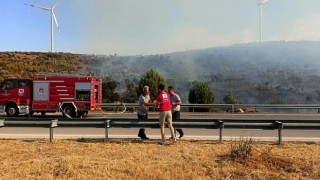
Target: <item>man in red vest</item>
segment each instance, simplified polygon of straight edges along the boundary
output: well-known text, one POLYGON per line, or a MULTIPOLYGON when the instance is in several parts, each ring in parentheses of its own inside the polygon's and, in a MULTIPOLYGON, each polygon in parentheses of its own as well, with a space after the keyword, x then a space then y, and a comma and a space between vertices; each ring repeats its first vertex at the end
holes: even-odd
POLYGON ((159 93, 156 99, 156 105, 159 106, 160 116, 159 122, 160 126, 160 131, 162 140, 160 142, 161 145, 165 145, 165 122, 167 122, 167 125, 170 130, 171 136, 170 140, 171 140, 172 143, 176 142, 176 140, 173 126, 172 125, 172 115, 171 108, 170 95, 166 92, 164 91, 165 87, 163 84, 160 84, 159 87, 159 93))

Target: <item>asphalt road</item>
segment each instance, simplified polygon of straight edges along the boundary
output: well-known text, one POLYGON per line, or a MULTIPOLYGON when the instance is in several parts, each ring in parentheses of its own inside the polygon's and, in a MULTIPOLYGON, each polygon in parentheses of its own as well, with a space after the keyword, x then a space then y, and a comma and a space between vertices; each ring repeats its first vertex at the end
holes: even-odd
MULTIPOLYGON (((230 114, 208 113, 181 113, 181 119, 209 119, 207 118, 222 119, 261 120, 269 119, 276 120, 320 120, 320 114, 271 114, 267 113, 263 114, 230 114)), ((253 138, 258 141, 276 141, 278 136, 277 130, 268 130, 224 129, 223 132, 223 140, 235 140, 241 138, 253 138)), ((58 128, 60 127, 54 129, 54 139, 65 138, 104 138, 105 133, 104 129, 92 128, 58 128)), ((0 138, 49 138, 49 129, 41 128, 0 128, 0 138)), ((320 142, 320 130, 283 130, 283 141, 301 141, 320 142)), ((182 139, 218 140, 219 133, 217 129, 184 129, 185 135, 182 139)), ((109 138, 137 138, 138 128, 109 128, 109 138)), ((85 118, 136 118, 136 113, 114 114, 110 114, 106 115, 99 113, 92 113, 85 118)), ((152 139, 160 139, 160 133, 159 129, 146 129, 147 136, 152 139)), ((158 118, 158 113, 150 113, 149 118, 158 118)), ((59 117, 59 114, 50 114, 46 117, 59 117)), ((169 137, 169 131, 166 130, 167 137, 169 137)), ((0 114, 0 120, 4 115, 5 114, 0 114)))

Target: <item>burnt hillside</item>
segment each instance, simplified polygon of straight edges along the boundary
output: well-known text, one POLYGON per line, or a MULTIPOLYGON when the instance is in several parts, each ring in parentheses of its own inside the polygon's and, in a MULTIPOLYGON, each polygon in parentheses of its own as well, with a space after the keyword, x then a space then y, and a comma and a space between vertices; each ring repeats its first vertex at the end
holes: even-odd
POLYGON ((188 103, 188 92, 194 81, 203 81, 209 84, 214 91, 215 99, 215 103, 223 103, 223 97, 227 95, 231 92, 237 97, 240 103, 247 104, 253 103, 264 104, 311 104, 320 102, 320 42, 303 41, 291 42, 279 42, 271 42, 243 44, 221 47, 203 49, 181 52, 143 56, 119 56, 115 55, 97 56, 92 55, 83 57, 90 62, 89 70, 98 76, 111 76, 119 82, 118 91, 123 91, 126 87, 126 82, 138 82, 142 74, 152 68, 158 71, 167 79, 169 84, 175 86, 177 91, 182 98, 184 103, 188 103))

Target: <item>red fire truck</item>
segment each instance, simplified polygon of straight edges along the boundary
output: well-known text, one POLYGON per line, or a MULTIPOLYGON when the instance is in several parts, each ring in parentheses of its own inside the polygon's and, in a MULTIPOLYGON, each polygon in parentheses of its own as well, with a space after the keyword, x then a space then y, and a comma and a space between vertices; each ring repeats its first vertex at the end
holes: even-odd
POLYGON ((43 75, 32 78, 8 78, 1 83, 0 88, 0 111, 6 112, 7 116, 12 117, 20 115, 31 115, 35 112, 45 115, 46 112, 62 112, 62 114, 68 117, 74 117, 81 116, 93 110, 101 110, 102 96, 102 81, 90 76, 64 75, 43 75))

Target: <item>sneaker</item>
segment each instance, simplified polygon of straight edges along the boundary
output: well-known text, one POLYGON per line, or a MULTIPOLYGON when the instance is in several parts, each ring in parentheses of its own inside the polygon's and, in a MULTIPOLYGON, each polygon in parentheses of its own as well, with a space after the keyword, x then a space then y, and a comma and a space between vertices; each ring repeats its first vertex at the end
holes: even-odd
POLYGON ((166 143, 166 142, 162 140, 158 143, 161 145, 165 145, 166 143))
POLYGON ((175 137, 171 137, 169 138, 172 143, 175 143, 177 141, 175 137))

